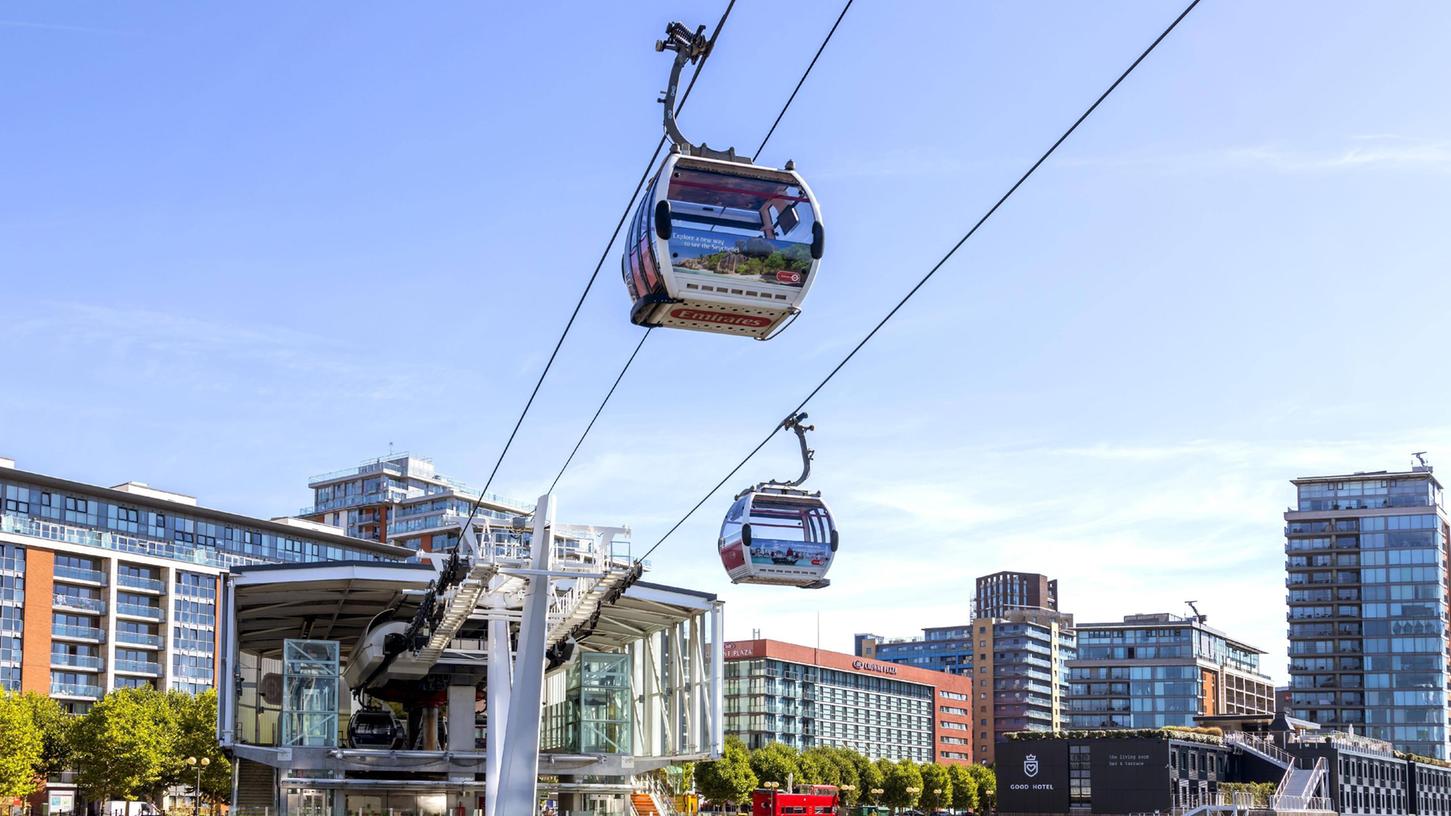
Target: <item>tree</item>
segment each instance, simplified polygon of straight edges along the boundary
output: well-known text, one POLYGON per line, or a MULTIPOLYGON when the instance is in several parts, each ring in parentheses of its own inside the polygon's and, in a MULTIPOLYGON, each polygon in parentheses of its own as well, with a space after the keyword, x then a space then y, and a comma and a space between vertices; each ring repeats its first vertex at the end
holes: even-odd
POLYGON ((984 765, 971 765, 968 769, 977 785, 979 804, 980 808, 985 811, 996 809, 996 778, 993 769, 984 765))
POLYGON ((168 779, 173 779, 178 769, 178 726, 175 714, 162 693, 149 687, 113 690, 76 723, 72 732, 74 755, 81 790, 88 799, 102 801, 110 799, 147 800, 159 806, 160 793, 168 779))
POLYGON ((952 783, 952 807, 957 810, 968 811, 976 811, 978 807, 978 790, 976 780, 970 771, 970 766, 958 765, 950 765, 948 770, 952 783))
POLYGON ((798 764, 801 770, 801 775, 796 781, 796 785, 840 785, 840 773, 830 755, 830 749, 823 747, 815 747, 802 752, 798 759, 798 764))
MULTIPOLYGON (((887 777, 895 771, 896 763, 889 759, 882 758, 875 760, 872 764, 876 773, 877 781, 875 788, 885 790, 887 777)), ((886 797, 885 793, 874 797, 874 803, 879 804, 886 804, 886 797)))
POLYGON ((8 800, 15 797, 24 797, 35 791, 44 754, 44 737, 32 716, 29 705, 19 696, 6 692, 0 692, 0 751, 0 799, 8 800))
MULTIPOLYGON (((841 789, 840 799, 842 806, 853 809, 863 793, 856 763, 853 758, 856 753, 847 748, 825 748, 825 756, 835 768, 837 781, 833 783, 841 789)), ((866 757, 861 757, 864 762, 866 757)))
POLYGON ((926 763, 919 767, 922 780, 920 802, 924 810, 932 811, 946 808, 952 802, 952 783, 950 775, 944 766, 932 763, 926 763))
POLYGON ((751 768, 750 755, 745 745, 738 737, 732 736, 726 738, 721 760, 699 763, 695 770, 695 783, 701 794, 710 802, 726 802, 734 805, 748 798, 757 785, 757 777, 751 768))
POLYGON ((857 802, 877 804, 877 797, 871 793, 872 790, 881 788, 883 779, 880 771, 873 762, 864 755, 854 751, 848 751, 846 757, 854 766, 857 778, 857 802))
POLYGON ((205 758, 210 761, 201 774, 201 790, 203 798, 212 802, 223 802, 229 799, 231 791, 231 768, 216 739, 217 707, 217 694, 212 688, 195 695, 176 691, 168 692, 162 702, 176 726, 176 742, 171 760, 172 770, 163 776, 163 786, 177 785, 192 789, 197 781, 196 768, 184 762, 188 757, 205 758))
POLYGON ((43 775, 59 773, 69 767, 70 751, 70 734, 75 718, 64 710, 58 702, 47 696, 32 692, 23 692, 18 698, 27 711, 33 723, 40 733, 43 741, 42 757, 36 773, 43 775))
POLYGON ((776 782, 784 789, 793 781, 800 781, 802 776, 798 752, 789 746, 779 743, 771 743, 750 752, 750 765, 760 782, 776 782))
POLYGON ((883 794, 883 803, 898 808, 915 806, 919 800, 923 783, 922 774, 917 765, 910 760, 904 759, 891 764, 891 770, 884 775, 883 794))

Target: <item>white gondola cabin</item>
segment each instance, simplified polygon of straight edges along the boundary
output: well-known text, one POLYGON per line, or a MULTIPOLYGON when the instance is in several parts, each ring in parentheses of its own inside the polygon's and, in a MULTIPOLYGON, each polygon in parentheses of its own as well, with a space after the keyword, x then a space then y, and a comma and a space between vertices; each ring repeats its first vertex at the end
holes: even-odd
POLYGON ((820 213, 808 187, 794 170, 781 170, 695 156, 671 154, 644 197, 631 225, 622 271, 633 301, 632 321, 643 326, 662 326, 768 338, 796 313, 814 281, 825 242, 820 213))
POLYGON ((838 534, 829 510, 819 494, 792 487, 764 484, 742 491, 726 514, 718 542, 719 555, 732 582, 818 588, 829 586, 826 576, 838 547, 838 534))

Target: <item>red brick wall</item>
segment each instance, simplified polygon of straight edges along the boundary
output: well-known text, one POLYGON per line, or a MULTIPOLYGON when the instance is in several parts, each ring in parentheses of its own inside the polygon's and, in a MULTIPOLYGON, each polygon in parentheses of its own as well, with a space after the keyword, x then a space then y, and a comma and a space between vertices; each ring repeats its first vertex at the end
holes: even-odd
POLYGON ((23 616, 21 684, 22 691, 34 691, 48 696, 50 692, 50 661, 55 554, 51 551, 27 547, 24 584, 25 598, 23 616))

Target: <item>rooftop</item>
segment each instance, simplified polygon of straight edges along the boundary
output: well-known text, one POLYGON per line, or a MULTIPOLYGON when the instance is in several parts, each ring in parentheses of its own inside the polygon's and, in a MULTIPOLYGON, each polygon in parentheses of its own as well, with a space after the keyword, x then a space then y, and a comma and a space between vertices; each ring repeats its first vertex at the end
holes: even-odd
POLYGON ((1442 485, 1433 474, 1433 467, 1429 465, 1419 465, 1405 471, 1360 471, 1349 474, 1314 476, 1304 476, 1292 479, 1291 483, 1297 485, 1330 482, 1361 481, 1418 478, 1426 478, 1438 487, 1442 485))
POLYGON ((265 531, 296 537, 302 535, 315 540, 340 544, 401 559, 414 557, 412 549, 346 536, 339 528, 323 525, 300 525, 293 522, 259 518, 201 506, 195 497, 152 488, 142 482, 126 482, 113 487, 103 487, 19 469, 11 465, 0 471, 0 478, 13 479, 60 490, 92 495, 111 501, 171 513, 177 512, 178 504, 187 507, 190 512, 218 521, 258 528, 265 531))

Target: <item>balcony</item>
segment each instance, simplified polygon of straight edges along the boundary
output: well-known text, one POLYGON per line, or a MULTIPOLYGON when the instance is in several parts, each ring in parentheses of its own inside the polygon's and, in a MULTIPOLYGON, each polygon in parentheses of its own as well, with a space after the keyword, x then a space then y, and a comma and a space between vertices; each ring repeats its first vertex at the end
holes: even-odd
POLYGON ((102 599, 56 592, 53 596, 53 608, 59 611, 77 611, 92 614, 104 614, 106 609, 106 602, 102 599))
POLYGON ((105 574, 97 569, 89 569, 67 566, 55 566, 54 575, 56 579, 65 582, 79 583, 99 586, 105 584, 105 574))
POLYGON ((119 617, 133 617, 156 621, 163 621, 165 612, 159 607, 138 604, 122 603, 116 603, 115 614, 119 617))
POLYGON ((100 671, 102 667, 102 658, 98 656, 61 653, 52 653, 50 665, 54 668, 68 668, 91 671, 100 671))
POLYGON ((61 639, 103 642, 105 634, 103 630, 97 627, 92 627, 54 624, 52 630, 52 638, 61 639))
POLYGON ((68 683, 51 683, 51 697, 99 699, 103 696, 103 689, 98 685, 88 685, 68 683))
POLYGON ((160 664, 155 662, 138 660, 118 660, 114 662, 113 667, 116 672, 121 673, 136 674, 157 677, 162 675, 162 668, 160 664))
POLYGON ((116 582, 118 586, 130 590, 159 594, 165 593, 165 583, 158 579, 118 573, 116 582))
POLYGON ((153 648, 161 648, 163 644, 163 638, 159 635, 133 632, 118 630, 115 634, 115 640, 117 644, 136 645, 153 648))

